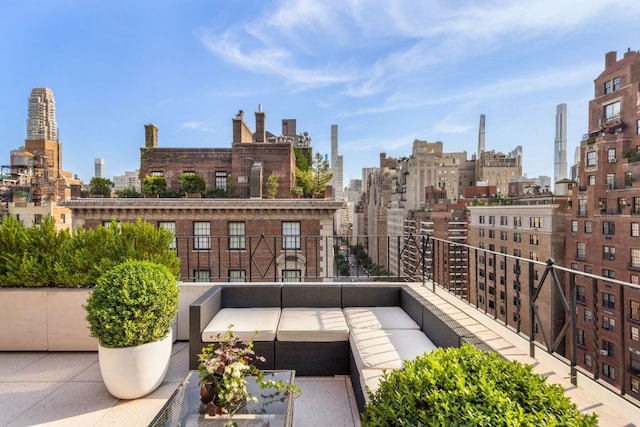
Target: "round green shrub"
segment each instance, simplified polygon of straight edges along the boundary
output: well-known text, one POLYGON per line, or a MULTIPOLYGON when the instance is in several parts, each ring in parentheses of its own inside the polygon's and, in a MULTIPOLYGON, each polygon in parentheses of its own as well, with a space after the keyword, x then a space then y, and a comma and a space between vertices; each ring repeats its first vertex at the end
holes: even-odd
POLYGON ((403 370, 386 371, 376 393, 369 392, 370 402, 366 405, 362 418, 362 426, 593 426, 597 425, 597 414, 582 414, 564 393, 562 386, 547 383, 546 378, 533 372, 530 365, 503 360, 498 353, 481 351, 472 346, 464 344, 461 348, 441 348, 405 363, 403 370))
POLYGON ((99 278, 95 288, 89 297, 85 307, 91 335, 97 338, 103 347, 116 348, 136 346, 161 340, 167 336, 178 309, 178 289, 175 277, 167 267, 147 261, 129 260, 112 268, 99 278))

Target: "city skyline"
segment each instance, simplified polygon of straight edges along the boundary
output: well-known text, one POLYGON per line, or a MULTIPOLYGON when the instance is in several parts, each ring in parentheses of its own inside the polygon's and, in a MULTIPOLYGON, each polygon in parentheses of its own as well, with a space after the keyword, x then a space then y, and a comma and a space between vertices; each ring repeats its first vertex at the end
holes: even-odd
POLYGON ((551 3, 487 2, 480 7, 469 1, 452 8, 444 2, 382 2, 364 6, 357 2, 280 1, 219 2, 192 1, 182 4, 139 2, 41 4, 12 1, 3 4, 0 28, 4 77, 0 83, 0 164, 9 164, 9 152, 25 144, 28 98, 33 87, 49 87, 55 95, 58 130, 63 152, 63 167, 88 182, 93 175, 94 158, 104 158, 106 178, 139 168, 139 148, 144 145, 144 123, 158 125, 160 147, 229 147, 231 143, 231 119, 240 108, 251 114, 263 103, 269 132, 280 133, 282 119, 297 119, 298 132, 309 132, 314 150, 327 156, 331 151, 331 124, 340 127, 340 152, 344 157, 344 183, 362 177, 361 168, 378 166, 381 151, 392 157, 410 156, 413 140, 443 141, 446 152, 467 151, 468 159, 477 151, 478 117, 486 115, 486 150, 510 152, 518 145, 523 145, 524 171, 529 177, 554 176, 555 106, 567 103, 567 152, 573 152, 587 130, 588 101, 593 94, 593 78, 602 69, 605 52, 640 49, 632 44, 640 34, 634 23, 640 16, 640 3, 632 0, 589 2, 564 0, 551 3))

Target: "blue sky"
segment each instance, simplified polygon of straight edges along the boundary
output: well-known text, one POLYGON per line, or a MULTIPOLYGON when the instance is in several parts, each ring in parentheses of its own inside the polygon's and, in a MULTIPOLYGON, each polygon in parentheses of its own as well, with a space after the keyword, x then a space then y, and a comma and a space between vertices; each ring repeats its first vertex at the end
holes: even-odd
POLYGON ((0 5, 0 164, 9 164, 9 152, 25 143, 28 95, 34 86, 48 86, 54 91, 64 168, 88 182, 93 175, 94 158, 104 158, 107 178, 139 167, 139 149, 144 143, 144 123, 157 124, 160 147, 231 147, 231 119, 241 108, 254 130, 254 113, 261 103, 267 115, 267 130, 280 135, 282 118, 296 118, 298 132, 309 131, 315 151, 330 155, 330 125, 339 125, 339 151, 344 157, 344 180, 361 177, 361 168, 378 165, 381 151, 395 157, 410 156, 413 139, 443 141, 445 151, 467 151, 469 159, 476 152, 479 116, 486 114, 486 148, 506 152, 523 145, 525 174, 553 176, 553 147, 556 104, 568 104, 568 160, 587 129, 587 105, 593 94, 593 80, 603 69, 606 51, 640 50, 640 0, 457 0, 386 1, 382 0, 316 0, 294 1, 186 0, 180 1, 4 0, 0 5))

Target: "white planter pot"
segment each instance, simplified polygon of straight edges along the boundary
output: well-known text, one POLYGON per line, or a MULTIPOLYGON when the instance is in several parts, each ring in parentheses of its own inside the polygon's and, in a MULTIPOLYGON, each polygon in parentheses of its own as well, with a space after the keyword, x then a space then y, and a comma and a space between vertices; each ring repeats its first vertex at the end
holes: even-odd
POLYGON ((122 399, 135 399, 146 395, 154 391, 162 382, 168 369, 172 347, 172 333, 170 332, 167 337, 159 341, 135 347, 117 348, 106 348, 98 345, 99 362, 102 378, 109 392, 115 397, 122 399))

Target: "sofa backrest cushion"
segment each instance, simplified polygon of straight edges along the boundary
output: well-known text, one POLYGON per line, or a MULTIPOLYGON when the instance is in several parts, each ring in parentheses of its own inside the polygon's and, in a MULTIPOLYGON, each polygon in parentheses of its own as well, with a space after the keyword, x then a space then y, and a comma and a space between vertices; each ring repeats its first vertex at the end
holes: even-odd
POLYGON ((354 284, 342 284, 342 308, 349 307, 362 307, 385 306, 400 306, 400 286, 373 285, 367 284, 354 284))
POLYGON ((284 283, 281 288, 282 294, 282 308, 303 307, 326 308, 341 308, 341 288, 340 284, 312 284, 314 283, 302 284, 284 283))
POLYGON ((281 307, 281 285, 250 285, 243 283, 236 285, 224 285, 222 291, 222 306, 225 308, 243 308, 266 307, 281 307))

